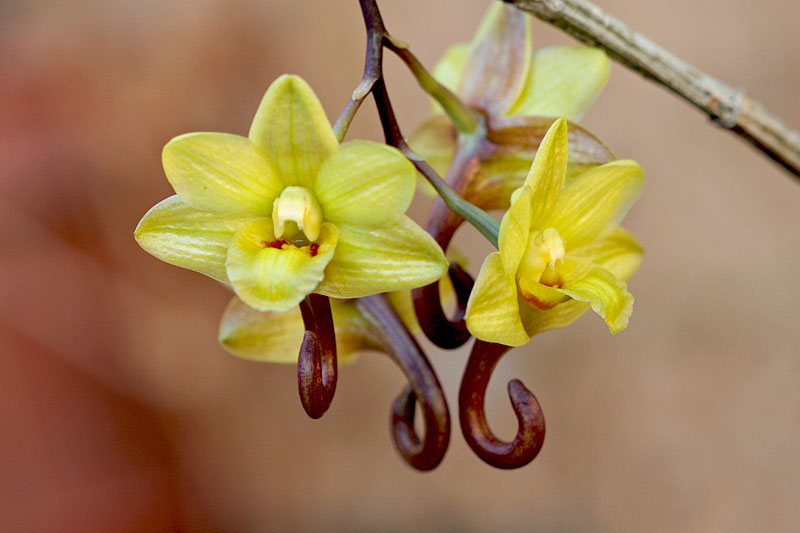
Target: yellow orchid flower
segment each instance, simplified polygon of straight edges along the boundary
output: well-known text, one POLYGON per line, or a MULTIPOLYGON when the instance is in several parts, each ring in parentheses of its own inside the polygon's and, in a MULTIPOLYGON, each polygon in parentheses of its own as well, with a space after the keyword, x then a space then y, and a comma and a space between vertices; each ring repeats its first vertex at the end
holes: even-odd
POLYGON ((556 121, 546 134, 523 186, 512 197, 512 204, 502 219, 499 234, 499 251, 488 256, 481 268, 467 307, 467 327, 474 336, 482 340, 513 346, 523 345, 536 333, 567 325, 579 317, 589 306, 605 320, 611 332, 616 333, 626 327, 632 311, 633 299, 625 282, 636 270, 641 262, 642 250, 631 235, 618 225, 640 192, 644 179, 641 167, 632 160, 619 160, 591 169, 565 182, 568 156, 567 123, 563 118, 556 121))
POLYGON ((433 239, 405 214, 414 194, 415 168, 398 150, 383 144, 356 139, 339 145, 317 97, 303 79, 285 74, 272 83, 260 104, 247 137, 221 133, 190 133, 171 140, 163 150, 163 168, 177 195, 160 202, 145 215, 134 232, 138 243, 148 252, 169 263, 200 272, 229 285, 247 305, 263 311, 288 310, 312 292, 337 298, 350 298, 422 286, 441 278, 448 267, 444 255, 433 239))
MULTIPOLYGON (((462 196, 485 209, 506 209, 513 191, 520 187, 526 176, 541 140, 556 117, 565 117, 571 121, 578 121, 596 98, 608 79, 609 62, 604 50, 582 46, 552 46, 533 53, 530 16, 511 5, 495 1, 489 8, 471 43, 457 44, 448 49, 434 70, 434 77, 457 95, 468 105, 480 111, 486 119, 488 143, 480 154, 481 164, 462 196)), ((448 117, 438 114, 423 122, 409 137, 410 146, 444 176, 452 160, 458 136, 448 117)), ((600 140, 578 125, 571 124, 568 175, 574 175, 614 159, 613 153, 600 140)))

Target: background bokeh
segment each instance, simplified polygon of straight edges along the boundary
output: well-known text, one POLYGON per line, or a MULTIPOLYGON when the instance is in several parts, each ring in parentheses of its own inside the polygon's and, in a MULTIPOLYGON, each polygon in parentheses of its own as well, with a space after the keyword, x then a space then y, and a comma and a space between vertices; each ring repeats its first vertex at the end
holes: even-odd
MULTIPOLYGON (((334 119, 361 76, 364 34, 356 1, 258 0, 1 0, 0 7, 0 526, 3 531, 200 530, 497 531, 796 531, 800 526, 800 311, 799 184, 738 139, 721 131, 678 99, 615 64, 607 87, 584 121, 622 156, 638 159, 648 173, 646 191, 625 222, 646 248, 646 260, 631 282, 637 305, 629 329, 613 338, 598 317, 588 314, 571 328, 544 334, 502 361, 489 388, 489 417, 501 436, 511 437, 516 425, 505 391, 506 381, 518 376, 538 395, 546 414, 549 434, 539 459, 519 472, 494 471, 471 454, 455 422, 448 456, 437 470, 423 475, 408 468, 394 451, 388 431, 388 407, 405 382, 387 358, 374 353, 343 369, 333 409, 318 422, 307 419, 298 401, 294 368, 246 362, 227 355, 216 342, 218 320, 230 294, 208 278, 161 263, 138 248, 131 233, 144 211, 171 192, 160 168, 160 149, 174 134, 202 130, 244 133, 267 85, 282 72, 298 73, 313 86, 334 119)), ((745 1, 683 0, 672 2, 602 1, 602 6, 699 68, 745 90, 795 126, 800 126, 800 5, 794 0, 745 1)), ((431 67, 448 44, 469 39, 487 3, 482 0, 382 1, 386 24, 431 67)), ((428 112, 428 100, 394 58, 388 57, 388 84, 406 133, 428 112)), ((453 409, 466 351, 430 352, 453 409)), ((367 104, 351 129, 351 137, 381 138, 372 104, 367 104)), ((488 248, 466 227, 456 239, 471 254, 474 273, 488 248)), ((572 42, 556 30, 535 22, 537 45, 572 42)), ((422 221, 429 201, 420 198, 412 209, 422 221)))

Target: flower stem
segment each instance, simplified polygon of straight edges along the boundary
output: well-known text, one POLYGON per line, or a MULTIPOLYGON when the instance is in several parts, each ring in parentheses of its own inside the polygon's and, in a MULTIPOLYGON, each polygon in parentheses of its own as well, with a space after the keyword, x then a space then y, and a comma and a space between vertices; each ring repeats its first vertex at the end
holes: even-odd
POLYGON ((391 37, 387 31, 375 0, 359 0, 367 32, 367 49, 362 80, 336 124, 337 137, 342 138, 360 103, 371 92, 375 100, 387 144, 398 148, 415 166, 431 184, 448 207, 471 224, 497 248, 499 223, 486 212, 461 197, 419 156, 412 151, 405 141, 392 108, 383 78, 383 46, 388 47, 418 67, 414 68, 428 87, 442 97, 451 108, 461 126, 471 132, 464 135, 466 142, 478 144, 486 135, 485 125, 478 114, 467 107, 429 75, 403 44, 391 37))
POLYGON ((480 115, 461 101, 454 93, 435 79, 424 67, 410 50, 405 43, 399 43, 392 38, 388 38, 385 46, 394 52, 404 62, 416 79, 422 89, 435 99, 442 107, 451 120, 458 131, 463 134, 469 134, 478 130, 481 125, 480 115))

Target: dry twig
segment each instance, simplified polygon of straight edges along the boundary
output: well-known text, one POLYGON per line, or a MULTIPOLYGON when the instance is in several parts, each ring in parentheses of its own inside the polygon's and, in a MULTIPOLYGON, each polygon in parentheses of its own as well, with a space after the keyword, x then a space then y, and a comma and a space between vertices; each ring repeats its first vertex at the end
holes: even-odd
POLYGON ((800 177, 800 134, 790 128, 760 104, 739 91, 700 71, 657 45, 587 0, 503 0, 563 30, 584 43, 604 48, 611 58, 672 91, 711 117, 714 122, 746 139, 796 177, 800 177))

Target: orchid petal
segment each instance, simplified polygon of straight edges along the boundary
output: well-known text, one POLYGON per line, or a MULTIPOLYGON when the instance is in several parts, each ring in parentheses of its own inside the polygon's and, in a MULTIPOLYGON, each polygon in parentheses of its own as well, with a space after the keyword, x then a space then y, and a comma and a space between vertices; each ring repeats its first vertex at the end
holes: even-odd
POLYGON ((236 232, 255 219, 251 216, 238 217, 230 216, 224 217, 190 207, 176 196, 172 196, 157 204, 146 213, 135 230, 135 237, 139 245, 149 253, 167 263, 199 272, 224 283, 229 283, 225 266, 228 245, 236 232))
POLYGON ((603 238, 575 250, 570 250, 570 257, 589 261, 602 267, 621 280, 626 280, 630 278, 640 265, 643 257, 643 251, 632 235, 622 227, 617 227, 609 234, 603 238))
POLYGON ((448 264, 440 248, 430 236, 411 219, 404 215, 391 224, 381 227, 362 227, 338 224, 339 238, 335 254, 327 267, 324 281, 315 289, 317 293, 339 298, 354 298, 371 294, 415 288, 434 282, 445 274, 448 264))
POLYGON ((277 164, 281 177, 286 185, 296 185, 313 189, 321 164, 337 150, 338 143, 320 102, 314 92, 302 78, 292 75, 283 75, 272 83, 263 98, 250 128, 249 137, 258 146, 265 151, 269 158, 277 164))
POLYGON ((246 303, 256 309, 282 311, 298 304, 304 297, 312 292, 323 278, 326 266, 333 256, 337 243, 338 232, 335 226, 329 223, 322 224, 315 253, 309 246, 299 248, 289 244, 273 244, 275 239, 272 221, 263 217, 247 225, 235 235, 229 247, 226 265, 228 277, 237 295, 246 303))
POLYGON ((531 337, 542 332, 566 326, 572 323, 590 309, 590 305, 586 303, 570 299, 561 303, 550 309, 544 310, 526 305, 520 305, 520 315, 527 334, 531 337))
POLYGON ((509 114, 522 115, 564 116, 571 120, 578 121, 594 101, 607 81, 609 72, 609 60, 604 51, 598 48, 578 46, 553 46, 538 51, 533 57, 533 62, 523 91, 509 114))
POLYGON ((521 277, 518 281, 518 285, 520 297, 529 305, 539 309, 547 310, 556 306, 568 298, 556 289, 547 285, 540 283, 529 277, 521 277))
POLYGON ((334 223, 344 223, 361 226, 381 226, 392 222, 404 214, 413 199, 416 179, 416 171, 412 163, 395 148, 371 141, 356 140, 342 144, 339 151, 323 162, 317 181, 316 196, 323 208, 325 218, 334 223))
POLYGON ((532 209, 531 202, 532 196, 530 187, 523 186, 507 212, 503 216, 500 227, 498 241, 498 248, 501 254, 504 271, 512 275, 516 273, 520 262, 527 248, 531 225, 531 217, 532 209))
POLYGON ((566 174, 568 149, 567 132, 567 121, 561 117, 553 123, 542 141, 525 182, 531 188, 532 198, 531 226, 540 228, 540 223, 554 210, 556 203, 556 198, 563 186, 566 174))
POLYGON ((487 257, 483 264, 476 280, 467 306, 466 319, 467 328, 477 339, 512 346, 521 346, 531 339, 524 328, 521 320, 517 290, 513 275, 508 275, 504 270, 500 252, 494 252, 487 257))
POLYGON ((513 6, 494 2, 487 11, 472 41, 458 92, 467 104, 483 110, 492 115, 503 115, 519 97, 528 76, 532 54, 532 31, 528 15, 513 6))
POLYGON ((618 224, 638 197, 644 181, 644 177, 641 167, 633 160, 619 160, 597 167, 582 174, 567 184, 558 196, 558 205, 552 216, 546 224, 556 228, 570 250, 580 247, 593 241, 602 233, 618 224))
MULTIPOLYGON (((305 328, 299 308, 295 306, 284 312, 255 310, 236 296, 226 308, 220 324, 219 341, 226 350, 232 354, 245 359, 262 362, 287 363, 292 364, 296 363, 305 328)), ((336 341, 338 362, 347 364, 355 360, 358 352, 369 350, 380 350, 380 344, 366 319, 358 312, 352 302, 332 299, 331 304, 336 341)))
POLYGON ((615 334, 626 327, 632 312, 634 297, 627 289, 627 283, 616 278, 613 274, 601 267, 595 267, 590 273, 573 282, 567 284, 562 288, 556 290, 576 300, 590 303, 593 310, 605 320, 612 334, 615 334))
POLYGON ((247 138, 226 133, 190 133, 173 138, 164 148, 162 154, 163 167, 168 180, 182 201, 194 208, 217 213, 248 213, 264 216, 271 212, 273 200, 281 193, 283 185, 268 157, 247 138))

